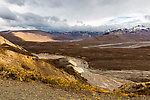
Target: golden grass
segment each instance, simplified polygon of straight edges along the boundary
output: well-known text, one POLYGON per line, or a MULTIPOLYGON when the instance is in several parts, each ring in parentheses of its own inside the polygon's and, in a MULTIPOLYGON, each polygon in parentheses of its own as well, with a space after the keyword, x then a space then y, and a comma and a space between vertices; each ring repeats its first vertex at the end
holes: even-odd
POLYGON ((20 68, 12 67, 0 67, 0 78, 5 79, 11 79, 15 80, 24 81, 30 82, 33 81, 37 81, 41 80, 41 76, 40 73, 39 73, 35 71, 24 70, 20 68))
POLYGON ((1 66, 0 69, 0 78, 3 79, 10 79, 22 81, 32 82, 35 81, 40 81, 47 84, 50 84, 58 86, 67 88, 72 89, 81 90, 88 91, 92 91, 103 92, 101 91, 100 90, 100 89, 96 87, 94 87, 88 84, 85 84, 81 83, 78 81, 72 80, 74 81, 69 81, 69 80, 58 77, 53 76, 53 75, 46 77, 42 76, 40 73, 40 72, 26 70, 20 67, 7 67, 1 66))
POLYGON ((42 76, 40 73, 40 72, 26 70, 20 67, 7 67, 1 66, 0 69, 0 78, 3 79, 11 79, 20 81, 33 82, 39 81, 46 84, 50 84, 55 86, 62 87, 68 89, 74 89, 78 91, 86 91, 100 93, 104 94, 119 95, 126 97, 131 97, 144 96, 146 95, 140 95, 136 93, 125 93, 121 91, 119 92, 112 92, 104 90, 101 88, 97 88, 99 87, 92 86, 88 84, 83 84, 82 82, 73 80, 74 81, 69 81, 69 80, 58 77, 51 75, 47 77, 42 76))
POLYGON ((21 54, 26 55, 32 56, 32 54, 27 51, 19 49, 20 48, 14 47, 5 43, 0 45, 1 49, 3 48, 4 49, 10 50, 21 54))
POLYGON ((132 83, 126 84, 115 90, 116 93, 123 93, 128 94, 126 93, 133 95, 147 96, 150 96, 150 82, 143 82, 139 83, 132 83))

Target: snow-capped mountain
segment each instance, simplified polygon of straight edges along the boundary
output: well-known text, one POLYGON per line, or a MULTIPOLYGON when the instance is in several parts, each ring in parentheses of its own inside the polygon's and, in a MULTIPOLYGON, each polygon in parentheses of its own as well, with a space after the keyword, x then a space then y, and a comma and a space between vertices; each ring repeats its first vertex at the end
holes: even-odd
POLYGON ((143 25, 137 25, 137 26, 130 28, 125 28, 121 29, 111 30, 105 32, 104 35, 111 34, 116 34, 114 35, 119 34, 139 34, 150 33, 150 28, 143 25))

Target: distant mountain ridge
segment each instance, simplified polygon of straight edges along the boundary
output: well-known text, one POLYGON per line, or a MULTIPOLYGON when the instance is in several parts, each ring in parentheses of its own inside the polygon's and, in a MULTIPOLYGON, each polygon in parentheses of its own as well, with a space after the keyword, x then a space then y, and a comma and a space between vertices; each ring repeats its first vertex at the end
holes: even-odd
POLYGON ((107 30, 109 31, 104 32, 104 35, 111 34, 132 34, 141 33, 139 34, 144 33, 150 32, 150 28, 143 25, 138 25, 136 26, 135 26, 131 28, 126 28, 111 30, 107 30))
POLYGON ((111 30, 102 31, 98 32, 78 31, 70 32, 46 32, 39 30, 24 30, 10 31, 6 31, 0 32, 0 36, 1 35, 7 39, 12 42, 17 42, 21 41, 21 42, 25 41, 34 42, 57 42, 72 41, 76 40, 87 41, 87 43, 91 42, 95 44, 104 43, 116 43, 120 42, 137 41, 149 41, 150 28, 143 25, 137 25, 137 26, 130 28, 127 29, 127 28, 111 30))
POLYGON ((90 45, 108 44, 114 43, 129 42, 139 42, 146 41, 150 41, 150 28, 146 27, 142 25, 137 25, 139 26, 136 26, 132 28, 126 29, 128 28, 121 29, 111 30, 104 32, 105 33, 101 36, 98 36, 90 38, 85 39, 79 42, 82 44, 87 45, 89 46, 90 45))
POLYGON ((68 40, 66 41, 73 40, 80 40, 85 39, 91 37, 101 36, 104 33, 98 32, 84 32, 80 31, 70 32, 64 32, 60 33, 54 32, 49 33, 51 32, 46 32, 39 30, 19 30, 17 31, 6 31, 0 32, 0 36, 1 35, 11 41, 29 41, 33 42, 31 41, 36 42, 53 42, 64 41, 68 40))

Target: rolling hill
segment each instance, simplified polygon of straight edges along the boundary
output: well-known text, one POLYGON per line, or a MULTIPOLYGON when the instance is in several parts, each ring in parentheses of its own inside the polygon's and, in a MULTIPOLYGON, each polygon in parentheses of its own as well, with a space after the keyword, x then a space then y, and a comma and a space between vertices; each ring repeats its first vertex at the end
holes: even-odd
POLYGON ((64 41, 77 40, 81 40, 86 38, 93 37, 101 35, 101 33, 95 32, 67 32, 57 33, 53 32, 49 33, 51 32, 46 32, 39 30, 20 30, 18 31, 8 31, 0 32, 0 36, 1 35, 10 41, 15 42, 29 41, 32 42, 60 42, 64 41))
POLYGON ((146 41, 150 41, 150 29, 143 30, 145 29, 132 31, 126 29, 124 30, 118 29, 120 30, 115 30, 110 32, 105 35, 105 33, 103 36, 99 36, 85 39, 81 41, 78 42, 84 45, 91 45, 106 44, 114 43, 129 42, 135 42, 146 41))
POLYGON ((26 41, 41 42, 57 42, 62 39, 69 39, 71 38, 59 35, 54 35, 43 31, 37 30, 23 30, 21 31, 13 31, 1 32, 0 34, 4 37, 11 41, 15 42, 16 41, 26 41))

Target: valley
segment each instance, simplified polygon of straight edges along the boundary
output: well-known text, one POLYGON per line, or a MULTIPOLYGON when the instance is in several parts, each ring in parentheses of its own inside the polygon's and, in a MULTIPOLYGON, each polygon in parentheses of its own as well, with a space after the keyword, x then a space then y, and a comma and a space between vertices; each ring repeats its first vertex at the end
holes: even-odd
POLYGON ((88 83, 92 84, 92 85, 100 87, 107 90, 112 91, 117 88, 126 83, 141 82, 150 81, 150 71, 133 70, 108 70, 106 71, 94 69, 90 69, 88 64, 89 63, 84 60, 77 58, 67 56, 57 55, 41 54, 34 54, 34 55, 39 57, 39 59, 67 59, 67 63, 68 62, 76 66, 72 67, 78 72, 81 73, 81 76, 88 80, 88 83))
POLYGON ((0 100, 150 100, 150 5, 150 0, 82 0, 0 0, 0 100))
MULTIPOLYGON (((26 33, 16 33, 19 34, 24 34, 23 39, 19 39, 12 35, 7 35, 11 33, 7 33, 5 32, 1 34, 7 39, 12 42, 8 44, 8 48, 10 44, 18 44, 14 47, 19 47, 20 49, 25 50, 24 53, 29 51, 29 55, 33 56, 36 61, 37 58, 40 62, 38 65, 39 69, 33 64, 34 68, 30 68, 41 72, 42 77, 45 76, 54 75, 58 77, 61 77, 68 80, 74 80, 88 84, 98 87, 110 92, 114 91, 118 91, 123 93, 121 86, 123 86, 126 84, 135 84, 138 82, 144 84, 141 82, 150 82, 150 61, 149 63, 150 57, 150 43, 148 39, 144 40, 145 41, 140 41, 134 38, 128 40, 124 40, 129 36, 131 38, 131 35, 127 34, 127 35, 118 34, 116 35, 108 34, 108 35, 85 39, 76 41, 72 40, 63 41, 42 41, 37 38, 43 38, 41 37, 35 38, 39 41, 32 40, 30 41, 23 40, 27 38, 33 33, 24 32, 26 33), (114 41, 110 39, 115 37, 119 38, 114 41), (51 69, 50 69, 45 66, 49 66, 50 63, 51 69), (125 36, 126 38, 121 38, 125 36)), ((22 66, 26 68, 26 66, 31 67, 25 63, 22 66)), ((143 37, 146 35, 138 35, 143 37)), ((7 45, 3 47, 7 49, 7 45)), ((75 88, 77 87, 72 87, 75 88)), ((43 34, 44 37, 44 33, 43 34)), ((45 36, 44 39, 45 40, 45 36)))

